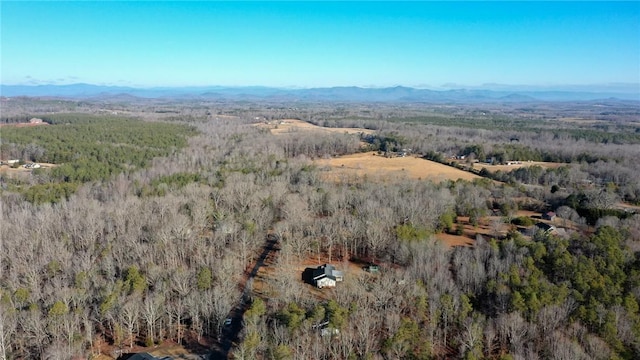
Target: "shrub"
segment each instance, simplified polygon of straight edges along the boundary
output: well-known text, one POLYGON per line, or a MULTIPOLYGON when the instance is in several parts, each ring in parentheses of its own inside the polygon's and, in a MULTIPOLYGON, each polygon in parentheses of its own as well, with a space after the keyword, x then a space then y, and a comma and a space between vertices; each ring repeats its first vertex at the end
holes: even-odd
POLYGON ((512 224, 520 226, 530 226, 534 225, 534 220, 526 216, 519 216, 521 217, 514 218, 511 222, 512 224))

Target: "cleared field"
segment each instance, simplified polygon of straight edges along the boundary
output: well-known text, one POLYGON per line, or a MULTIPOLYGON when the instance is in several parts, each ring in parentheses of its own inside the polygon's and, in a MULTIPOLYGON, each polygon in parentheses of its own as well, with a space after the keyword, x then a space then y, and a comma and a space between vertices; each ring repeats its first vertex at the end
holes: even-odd
POLYGON ((43 122, 39 122, 41 123, 14 123, 4 124, 0 124, 0 127, 15 127, 19 128, 24 127, 45 126, 49 125, 50 124, 43 122))
MULTIPOLYGON (((28 178, 34 169, 25 168, 21 166, 17 168, 13 168, 7 165, 2 165, 0 168, 0 174, 1 174, 10 178, 17 178, 24 179, 28 178)), ((58 166, 57 164, 45 163, 38 163, 41 165, 40 169, 49 169, 58 166)))
POLYGON ((441 241, 444 245, 448 247, 465 246, 473 246, 475 240, 465 235, 458 235, 443 233, 439 233, 435 235, 437 240, 441 241))
POLYGON ((575 117, 567 117, 563 118, 559 118, 558 121, 563 122, 579 124, 592 125, 600 123, 606 123, 601 120, 593 119, 587 119, 575 117))
POLYGON ((482 178, 477 175, 435 162, 415 157, 404 157, 388 158, 379 155, 375 152, 367 152, 326 159, 320 159, 313 162, 323 170, 323 174, 327 179, 337 181, 345 178, 362 177, 366 175, 369 180, 381 180, 383 181, 395 178, 406 178, 426 180, 437 182, 448 180, 453 180, 462 179, 471 181, 471 180, 482 178))
POLYGON ((334 128, 322 127, 303 121, 295 119, 285 119, 264 123, 256 124, 257 127, 269 129, 272 134, 282 134, 309 131, 314 132, 337 133, 359 134, 360 133, 371 134, 376 131, 372 130, 359 128, 334 128))
POLYGON ((459 235, 443 233, 439 233, 434 236, 445 245, 449 247, 462 246, 473 246, 477 235, 481 235, 486 239, 505 236, 511 227, 509 224, 504 223, 502 217, 498 216, 488 216, 480 219, 478 226, 475 227, 469 223, 469 217, 465 217, 459 216, 456 221, 464 226, 463 234, 459 235))
POLYGON ((500 170, 500 171, 507 172, 517 168, 535 166, 535 165, 540 166, 544 168, 557 168, 567 164, 559 163, 544 162, 528 161, 524 161, 519 163, 514 163, 510 165, 493 165, 478 163, 474 164, 474 168, 478 169, 486 168, 488 171, 493 172, 500 170))

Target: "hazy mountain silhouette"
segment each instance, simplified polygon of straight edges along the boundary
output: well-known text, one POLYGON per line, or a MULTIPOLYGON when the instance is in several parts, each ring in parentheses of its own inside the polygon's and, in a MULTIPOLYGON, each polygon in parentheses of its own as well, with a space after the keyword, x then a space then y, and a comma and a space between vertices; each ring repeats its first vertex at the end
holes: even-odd
POLYGON ((209 86, 203 87, 165 87, 143 88, 112 86, 103 86, 79 83, 67 85, 39 85, 35 86, 19 85, 0 85, 0 95, 8 97, 23 96, 44 97, 81 98, 124 96, 148 98, 194 98, 230 100, 267 100, 290 101, 324 101, 347 102, 517 102, 540 101, 585 101, 603 99, 640 100, 640 94, 632 92, 606 92, 530 90, 516 91, 507 89, 503 90, 461 89, 439 90, 420 89, 401 86, 381 88, 337 87, 298 89, 275 88, 258 86, 240 87, 209 86))

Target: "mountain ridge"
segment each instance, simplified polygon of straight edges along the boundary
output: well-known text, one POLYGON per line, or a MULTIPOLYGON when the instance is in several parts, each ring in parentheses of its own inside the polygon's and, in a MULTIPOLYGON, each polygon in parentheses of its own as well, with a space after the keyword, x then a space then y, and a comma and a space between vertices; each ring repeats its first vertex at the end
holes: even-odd
POLYGON ((548 101, 589 101, 607 99, 640 101, 640 93, 622 92, 554 90, 521 90, 511 89, 495 90, 491 89, 465 88, 437 90, 401 86, 374 88, 370 87, 346 86, 289 89, 285 88, 258 86, 229 87, 223 86, 157 87, 142 88, 122 86, 109 86, 78 83, 63 85, 0 85, 0 95, 6 97, 28 96, 33 97, 54 97, 83 99, 126 95, 143 98, 181 98, 235 100, 325 101, 362 102, 521 102, 548 101))

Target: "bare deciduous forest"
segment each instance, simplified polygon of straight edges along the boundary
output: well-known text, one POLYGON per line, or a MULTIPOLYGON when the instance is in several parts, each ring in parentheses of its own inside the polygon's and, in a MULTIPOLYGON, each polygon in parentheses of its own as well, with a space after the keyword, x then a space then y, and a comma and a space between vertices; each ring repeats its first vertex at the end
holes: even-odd
POLYGON ((0 359, 112 359, 171 343, 210 358, 263 359, 640 359, 640 106, 624 101, 447 105, 375 103, 323 103, 293 104, 146 99, 73 101, 31 98, 2 98, 0 158, 19 162, 1 165, 2 217, 0 252, 0 359), (411 156, 452 166, 482 176, 474 182, 454 179, 437 183, 390 173, 385 181, 362 178, 328 179, 314 160, 370 151, 389 157, 411 156), (329 263, 344 271, 344 280, 331 289, 319 289, 301 279, 303 269, 329 263), (292 131, 275 134, 261 124, 276 128, 289 118, 324 127, 369 129, 360 133, 292 131), (490 171, 482 165, 530 161, 555 164, 490 171), (448 246, 438 236, 466 237, 469 246, 448 246), (34 118, 42 119, 48 126, 15 127, 34 118), (51 163, 49 168, 23 168, 30 163, 51 163))

